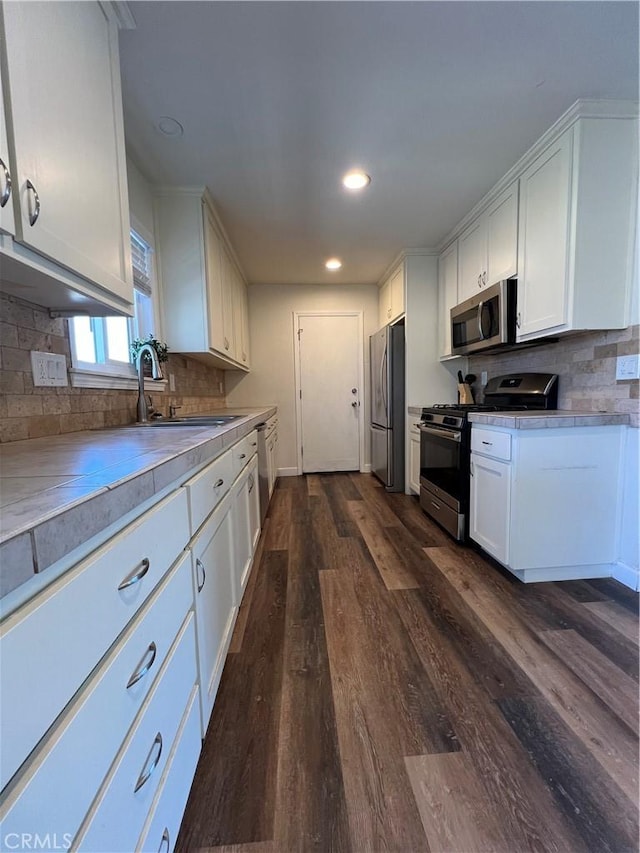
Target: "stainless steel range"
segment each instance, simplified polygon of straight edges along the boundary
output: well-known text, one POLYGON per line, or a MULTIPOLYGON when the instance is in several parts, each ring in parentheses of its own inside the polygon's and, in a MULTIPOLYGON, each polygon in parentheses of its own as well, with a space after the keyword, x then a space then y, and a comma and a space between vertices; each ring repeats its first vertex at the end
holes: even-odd
POLYGON ((557 408, 557 394, 558 378, 556 374, 522 373, 495 377, 486 384, 483 403, 470 405, 452 404, 439 404, 423 409, 420 425, 420 504, 423 510, 460 542, 468 539, 470 439, 471 425, 468 419, 468 413, 523 410, 551 410, 557 408))

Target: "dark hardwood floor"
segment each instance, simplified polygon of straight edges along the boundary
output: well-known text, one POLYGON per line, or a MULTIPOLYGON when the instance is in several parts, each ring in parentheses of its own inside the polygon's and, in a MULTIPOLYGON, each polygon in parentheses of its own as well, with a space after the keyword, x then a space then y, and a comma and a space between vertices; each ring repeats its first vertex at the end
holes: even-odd
POLYGON ((387 494, 370 475, 332 474, 279 480, 236 627, 176 849, 225 853, 350 853, 441 851, 453 853, 541 851, 604 852, 638 851, 638 596, 611 579, 525 585, 471 549, 459 547, 422 513, 415 498, 387 494))

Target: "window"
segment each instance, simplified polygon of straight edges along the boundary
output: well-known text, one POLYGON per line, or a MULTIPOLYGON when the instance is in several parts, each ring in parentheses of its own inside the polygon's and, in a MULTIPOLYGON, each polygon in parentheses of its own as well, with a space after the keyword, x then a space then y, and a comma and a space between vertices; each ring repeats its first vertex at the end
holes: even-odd
POLYGON ((73 368, 72 385, 90 387, 120 387, 127 388, 136 377, 135 368, 131 362, 129 346, 133 339, 145 337, 156 331, 153 296, 154 279, 153 248, 150 241, 141 236, 138 230, 131 230, 131 250, 134 286, 134 317, 74 317, 69 322, 73 368))

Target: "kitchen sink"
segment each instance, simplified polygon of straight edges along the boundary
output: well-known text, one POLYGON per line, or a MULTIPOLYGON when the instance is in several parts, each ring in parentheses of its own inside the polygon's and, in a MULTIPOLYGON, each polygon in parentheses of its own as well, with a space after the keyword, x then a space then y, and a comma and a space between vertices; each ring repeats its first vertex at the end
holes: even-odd
POLYGON ((159 428, 212 426, 217 427, 226 425, 244 417, 240 415, 195 415, 168 419, 152 419, 145 423, 138 423, 126 425, 120 428, 159 428))

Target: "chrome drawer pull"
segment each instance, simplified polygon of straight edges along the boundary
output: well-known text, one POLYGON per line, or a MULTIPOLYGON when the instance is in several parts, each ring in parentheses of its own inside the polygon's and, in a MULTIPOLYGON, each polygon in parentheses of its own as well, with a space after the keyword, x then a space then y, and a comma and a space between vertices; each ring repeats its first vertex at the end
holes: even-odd
POLYGON ((155 748, 157 747, 157 753, 151 761, 147 770, 143 770, 139 776, 134 789, 134 793, 141 789, 147 781, 148 781, 159 762, 162 752, 163 743, 161 733, 158 731, 153 744, 145 762, 145 766, 147 765, 155 748))
POLYGON ((199 558, 196 561, 196 574, 197 590, 199 594, 204 586, 206 579, 206 574, 204 565, 199 558), (199 569, 203 570, 202 571, 202 583, 199 583, 197 574, 199 569))
POLYGON ((254 447, 258 446, 257 445, 257 442, 252 442, 251 446, 254 447))
POLYGON ((255 484, 255 482, 253 474, 250 474, 248 478, 249 486, 248 493, 251 494, 255 484))
POLYGON ((118 590, 121 591, 139 582, 147 573, 150 567, 150 562, 148 558, 143 558, 140 564, 118 585, 118 590))
POLYGON ((151 642, 143 656, 138 664, 137 668, 131 676, 126 686, 127 690, 145 676, 152 666, 155 660, 157 652, 157 648, 155 642, 151 642), (144 658, 148 658, 146 663, 144 658), (150 658, 147 657, 150 653, 150 658))
POLYGON ((484 445, 493 446, 493 442, 489 442, 484 440, 482 440, 482 444, 484 445))
POLYGON ((11 194, 12 184, 10 172, 2 159, 0 159, 0 168, 4 173, 5 186, 1 196, 0 197, 0 208, 4 208, 9 200, 11 194))
POLYGON ((224 484, 224 480, 221 478, 214 483, 214 488, 218 488, 222 486, 224 484))
POLYGON ((167 853, 171 852, 170 851, 170 838, 168 828, 165 827, 164 831, 162 836, 161 843, 158 849, 158 853, 163 853, 163 848, 166 843, 166 849, 167 853))
POLYGON ((246 458, 246 454, 245 453, 241 453, 243 454, 240 454, 238 458, 241 459, 242 459, 246 458))
POLYGON ((26 185, 28 193, 33 193, 35 204, 33 211, 31 211, 31 206, 29 203, 29 222, 30 226, 34 226, 39 218, 41 206, 39 196, 35 187, 31 180, 27 179, 26 185))
POLYGON ((435 501, 431 501, 432 506, 437 510, 439 510, 441 509, 441 505, 437 504, 435 501))

